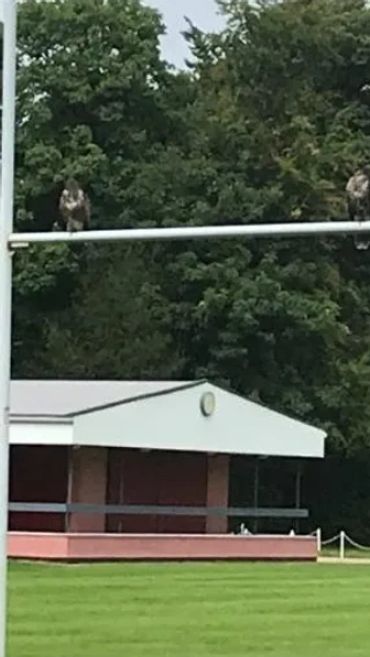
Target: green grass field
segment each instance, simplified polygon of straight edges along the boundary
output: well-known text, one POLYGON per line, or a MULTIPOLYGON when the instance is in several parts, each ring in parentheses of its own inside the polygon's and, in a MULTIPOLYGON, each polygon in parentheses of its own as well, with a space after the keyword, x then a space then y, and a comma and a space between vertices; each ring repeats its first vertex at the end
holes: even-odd
POLYGON ((78 566, 11 564, 9 584, 10 619, 9 636, 9 657, 187 657, 231 657, 235 656, 272 657, 368 657, 370 648, 370 566, 305 564, 299 565, 248 564, 102 565, 78 566))

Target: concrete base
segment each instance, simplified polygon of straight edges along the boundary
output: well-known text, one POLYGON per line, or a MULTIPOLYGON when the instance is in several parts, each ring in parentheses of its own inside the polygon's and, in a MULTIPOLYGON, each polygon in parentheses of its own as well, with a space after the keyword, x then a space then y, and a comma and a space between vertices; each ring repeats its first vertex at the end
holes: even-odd
POLYGON ((216 535, 144 534, 98 534, 10 532, 8 536, 8 558, 50 560, 61 561, 160 560, 264 560, 317 561, 316 541, 315 537, 265 536, 216 535))

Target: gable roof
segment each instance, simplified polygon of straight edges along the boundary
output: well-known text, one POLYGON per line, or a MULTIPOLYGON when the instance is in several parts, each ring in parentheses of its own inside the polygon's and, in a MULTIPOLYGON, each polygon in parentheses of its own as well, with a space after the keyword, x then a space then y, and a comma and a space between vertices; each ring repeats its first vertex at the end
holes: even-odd
POLYGON ((10 417, 63 418, 67 419, 79 414, 112 406, 123 403, 176 392, 200 385, 205 381, 89 381, 33 380, 13 380, 10 387, 10 417))
POLYGON ((111 381, 28 381, 11 382, 11 414, 10 444, 45 445, 68 445, 98 447, 117 447, 162 450, 279 456, 312 457, 321 458, 324 454, 325 432, 299 420, 291 418, 205 381, 159 381, 153 382, 111 381), (205 416, 201 409, 204 394, 214 394, 215 408, 211 416, 205 416))

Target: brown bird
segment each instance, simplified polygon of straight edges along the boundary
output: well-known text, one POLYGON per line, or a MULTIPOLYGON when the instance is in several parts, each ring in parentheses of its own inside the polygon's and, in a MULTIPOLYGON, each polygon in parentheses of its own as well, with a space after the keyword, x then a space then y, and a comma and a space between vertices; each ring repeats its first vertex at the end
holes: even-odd
POLYGON ((63 229, 72 232, 87 230, 90 226, 91 210, 90 200, 77 181, 71 178, 67 181, 59 201, 59 208, 63 229))
MULTIPOLYGON (((350 178, 346 186, 347 202, 348 213, 351 221, 356 221, 361 222, 370 220, 370 165, 366 165, 354 173, 350 178)), ((354 238, 356 248, 360 250, 364 250, 369 249, 370 241, 358 233, 354 238)))

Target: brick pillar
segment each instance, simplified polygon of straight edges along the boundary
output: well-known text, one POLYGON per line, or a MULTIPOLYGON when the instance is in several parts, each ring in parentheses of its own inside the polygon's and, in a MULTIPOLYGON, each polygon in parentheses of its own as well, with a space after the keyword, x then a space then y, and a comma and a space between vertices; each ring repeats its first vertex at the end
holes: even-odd
MULTIPOLYGON (((230 459, 228 455, 208 455, 207 499, 207 507, 227 507, 229 494, 229 463, 230 459)), ((227 516, 207 516, 206 525, 206 533, 211 534, 218 534, 227 533, 228 527, 228 520, 227 516)))
MULTIPOLYGON (((106 504, 107 474, 107 449, 104 448, 82 447, 78 449, 72 449, 70 453, 69 474, 69 482, 68 501, 71 503, 94 504, 106 504)), ((100 514, 99 515, 70 513, 67 526, 69 532, 82 532, 101 533, 105 531, 105 516, 100 514)))

